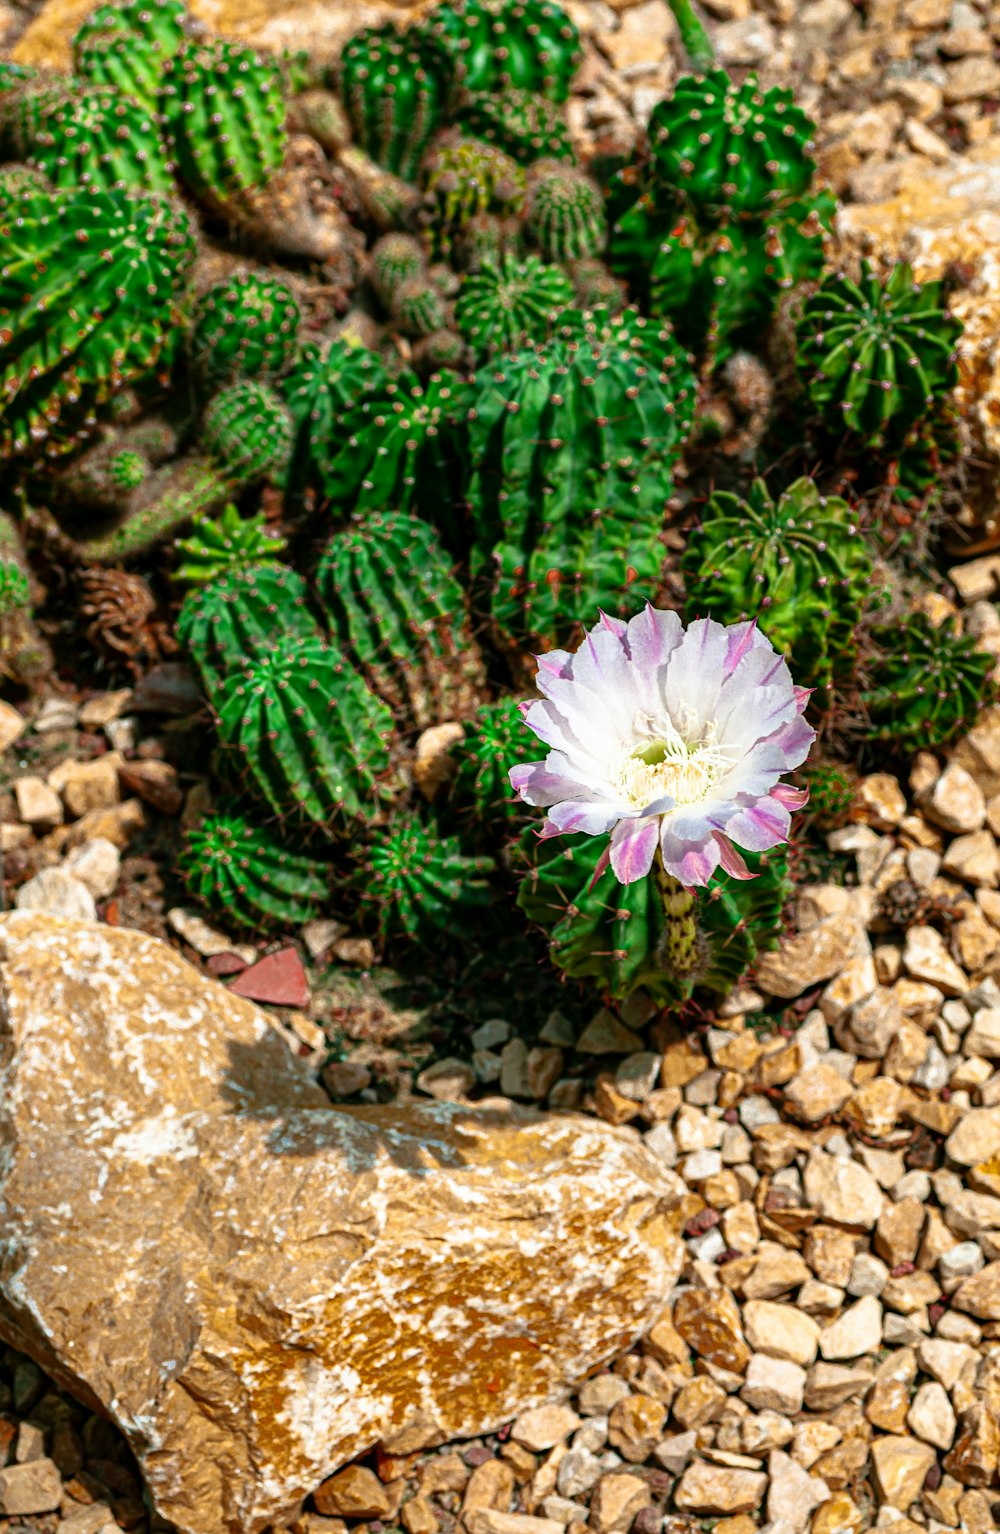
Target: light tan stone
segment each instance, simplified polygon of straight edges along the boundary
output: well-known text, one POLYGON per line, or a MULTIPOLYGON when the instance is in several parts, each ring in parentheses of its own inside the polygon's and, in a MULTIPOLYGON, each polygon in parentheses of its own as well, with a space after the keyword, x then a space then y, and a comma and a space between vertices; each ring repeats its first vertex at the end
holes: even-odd
POLYGON ((670 1174, 631 1136, 590 1120, 436 1104, 335 1109, 262 1011, 207 980, 165 945, 140 933, 15 912, 0 923, 0 969, 5 999, 0 1076, 5 1265, 0 1282, 0 1336, 31 1354, 126 1429, 159 1511, 186 1534, 214 1534, 228 1526, 253 1534, 293 1516, 304 1494, 379 1442, 394 1454, 487 1431, 570 1390, 602 1360, 623 1351, 665 1303, 680 1266, 678 1195, 670 1174), (92 1349, 113 1322, 128 1348, 92 1349))
POLYGON ((590 1521, 596 1534, 624 1534, 629 1529, 640 1510, 650 1505, 652 1498, 650 1489, 646 1482, 637 1476, 626 1472, 618 1472, 603 1476, 596 1489, 590 1505, 590 1521))
POLYGON ((920 1494, 926 1474, 936 1460, 935 1449, 909 1436, 893 1435, 874 1439, 871 1448, 871 1454, 876 1488, 880 1501, 905 1513, 920 1494))
POLYGON ((916 979, 927 981, 949 996, 963 995, 970 988, 967 977, 948 952, 943 936, 935 928, 917 925, 908 929, 903 954, 903 964, 908 973, 916 979))
POLYGON ((946 1152, 953 1161, 965 1166, 972 1166, 990 1160, 1000 1154, 1000 1107, 994 1108, 974 1108, 963 1115, 956 1126, 949 1135, 945 1145, 946 1152))
POLYGON ((769 1301, 750 1301, 744 1306, 743 1321, 747 1341, 754 1350, 804 1366, 809 1364, 816 1358, 820 1328, 813 1318, 792 1306, 769 1301))
POLYGON ((511 1433, 514 1442, 535 1453, 543 1452, 566 1440, 581 1425, 581 1418, 567 1405, 545 1405, 520 1414, 512 1426, 511 1433))
POLYGON ((868 952, 868 942, 864 927, 853 917, 838 915, 821 922, 804 933, 799 933, 783 940, 775 951, 764 955, 757 968, 756 983, 760 989, 774 996, 791 998, 837 974, 851 960, 868 952))
POLYGON ((978 1319, 995 1322, 1000 1320, 1000 1260, 988 1264, 978 1272, 963 1280, 952 1296, 952 1303, 957 1309, 970 1313, 978 1319))
POLYGON ((63 819, 63 805, 57 793, 40 778, 34 775, 28 775, 15 779, 13 786, 18 815, 24 824, 40 829, 48 829, 60 824, 63 819))
POLYGON ((804 1183, 807 1200, 822 1218, 844 1226, 870 1229, 875 1225, 882 1207, 883 1196, 875 1180, 867 1170, 855 1161, 816 1150, 810 1155, 805 1168, 804 1183))
POLYGON ((17 709, 7 702, 0 700, 0 753, 7 751, 21 736, 27 727, 27 722, 17 709))
POLYGON ((768 1479, 763 1472, 719 1466, 700 1461, 689 1466, 678 1484, 675 1493, 676 1506, 681 1510, 698 1514, 732 1514, 749 1512, 761 1506, 768 1479))
POLYGON ((882 1335, 882 1309, 876 1296, 866 1294, 822 1330, 819 1337, 819 1349, 824 1359, 831 1361, 847 1360, 866 1357, 880 1346, 882 1335))
POLYGON ((79 818, 90 812, 111 809, 119 804, 121 797, 118 776, 118 771, 123 759, 119 753, 110 752, 93 760, 83 761, 69 759, 61 763, 49 773, 47 781, 49 786, 62 796, 63 802, 72 816, 79 818))
POLYGON ((785 1090, 785 1096, 798 1117, 808 1122, 816 1123, 838 1112, 852 1095, 853 1088, 834 1067, 823 1061, 819 1061, 798 1073, 788 1084, 785 1090))

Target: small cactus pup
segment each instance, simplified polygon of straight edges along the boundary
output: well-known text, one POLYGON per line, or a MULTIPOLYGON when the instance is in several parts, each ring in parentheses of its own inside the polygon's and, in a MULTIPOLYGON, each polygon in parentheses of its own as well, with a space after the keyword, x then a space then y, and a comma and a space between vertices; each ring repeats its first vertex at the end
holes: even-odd
POLYGON ((830 760, 816 759, 805 764, 796 775, 797 782, 807 790, 809 797, 804 812, 808 825, 822 831, 835 829, 847 823, 857 795, 857 775, 849 766, 830 760))
POLYGON ((476 707, 485 689, 484 663, 472 633, 463 592, 449 558, 429 524, 410 514, 388 512, 370 515, 358 525, 335 534, 326 547, 315 580, 336 641, 356 660, 371 686, 405 722, 422 729, 437 722, 466 715, 476 707))
MULTIPOLYGON (((544 868, 559 836, 583 836, 582 869, 562 871, 556 844, 547 903, 570 921, 563 937, 576 971, 598 973, 606 985, 645 985, 670 1000, 670 991, 707 981, 719 949, 762 917, 754 896, 771 915, 766 928, 773 938, 784 893, 753 885, 762 874, 760 859, 788 842, 791 815, 807 797, 781 778, 804 762, 816 735, 802 717, 809 694, 794 684, 787 665, 752 621, 727 627, 707 618, 685 628, 677 614, 648 607, 627 622, 602 616, 576 652, 559 652, 540 658, 537 684, 541 697, 525 709, 525 724, 551 748, 543 759, 515 765, 509 778, 523 801, 548 811, 540 840, 544 868), (749 885, 717 946, 710 939, 726 894, 714 895, 723 875, 749 885), (635 979, 608 975, 608 956, 632 949, 635 979), (632 909, 627 923, 618 923, 611 913, 632 909), (609 875, 622 889, 598 882, 609 875)), ((529 883, 522 905, 538 894, 529 883)))
POLYGON ((244 270, 213 286, 201 297, 195 311, 189 346, 192 362, 200 378, 210 386, 238 379, 269 380, 282 374, 292 362, 296 350, 300 311, 291 289, 278 279, 244 270))
POLYGON ((190 657, 206 692, 212 697, 226 678, 240 671, 251 656, 299 638, 317 637, 318 629, 309 607, 309 591, 300 575, 267 556, 257 562, 223 568, 211 580, 195 586, 186 596, 177 619, 177 640, 190 657))
POLYGON ((339 86, 359 147, 387 172, 413 182, 430 141, 442 121, 454 73, 447 52, 429 35, 413 27, 402 34, 390 22, 361 30, 345 44, 338 69, 339 86))
POLYGON ((441 293, 426 276, 412 279, 401 285, 397 292, 393 307, 393 315, 399 329, 404 335, 418 340, 448 328, 449 306, 441 293))
POLYGON ((130 96, 150 107, 155 107, 164 64, 178 52, 185 40, 186 10, 182 0, 118 0, 113 4, 101 4, 84 20, 73 39, 74 72, 80 77, 98 85, 111 87, 121 95, 130 96))
POLYGON ((572 262, 601 255, 606 247, 608 233, 603 197, 596 183, 580 170, 555 160, 542 160, 531 166, 528 173, 526 209, 526 226, 529 237, 549 261, 572 262))
POLYGON ((539 93, 557 103, 567 100, 571 82, 583 58, 578 28, 557 0, 446 0, 432 12, 426 25, 448 50, 454 62, 458 79, 467 91, 495 93, 512 88, 539 93))
POLYGON ((560 267, 543 263, 537 256, 530 256, 521 261, 509 256, 502 256, 498 262, 484 262, 478 270, 464 276, 455 307, 455 322, 458 329, 481 359, 494 351, 509 349, 529 337, 537 341, 547 334, 553 322, 573 301, 573 285, 560 267))
POLYGON ((997 658, 978 649, 974 637, 961 635, 949 620, 936 628, 924 613, 913 613, 898 625, 872 630, 873 653, 867 661, 868 685, 859 696, 866 715, 865 734, 868 739, 890 743, 903 753, 942 746, 973 725, 979 712, 995 700, 996 688, 992 678, 997 658))
POLYGON ((48 646, 39 633, 32 616, 32 595, 30 569, 20 530, 10 513, 0 511, 0 677, 34 690, 51 670, 53 658, 48 646))
POLYGON ((266 62, 248 46, 219 39, 201 42, 191 38, 164 64, 159 102, 169 144, 181 178, 194 195, 218 206, 242 191, 262 186, 281 167, 286 145, 285 106, 280 74, 274 62, 266 62))
POLYGON ((797 365, 811 403, 821 412, 825 428, 835 434, 846 428, 868 446, 881 448, 891 436, 898 440, 945 399, 957 380, 955 348, 963 329, 960 321, 947 312, 941 282, 915 283, 911 266, 899 262, 882 283, 865 262, 858 282, 845 275, 829 274, 804 304, 796 329, 797 365))
POLYGON ((465 725, 465 735, 450 750, 457 763, 451 786, 450 801, 457 810, 486 829, 507 825, 511 827, 523 822, 527 811, 512 789, 509 777, 510 769, 531 759, 535 748, 534 738, 524 724, 521 705, 516 699, 505 698, 497 702, 483 704, 465 725))
POLYGON ((696 390, 686 357, 665 338, 652 361, 615 342, 587 334, 512 353, 485 365, 475 377, 469 426, 469 458, 473 468, 468 490, 474 540, 470 566, 499 636, 509 644, 548 647, 569 637, 597 608, 611 614, 631 612, 638 602, 655 594, 665 554, 661 536, 673 487, 672 470, 691 425, 696 390))
POLYGON ((286 546, 285 538, 269 532, 264 512, 243 518, 234 504, 228 503, 217 518, 201 517, 196 520, 191 535, 186 539, 177 541, 176 548, 183 561, 174 574, 178 582, 194 586, 204 585, 233 570, 239 570, 275 560, 286 546))
POLYGON ((458 836, 442 836, 419 820, 409 819, 391 827, 376 837, 369 846, 367 866, 357 874, 356 883, 361 908, 370 912, 382 940, 396 933, 413 939, 449 935, 469 928, 493 901, 489 880, 495 866, 491 859, 465 854, 458 836))
POLYGON ((338 167, 366 219, 379 231, 387 232, 401 229, 409 224, 420 202, 420 193, 417 187, 382 168, 355 146, 351 145, 341 151, 338 157, 338 167))
POLYGON ((414 236, 399 232, 390 232, 379 239, 372 248, 370 255, 370 279, 378 297, 386 309, 392 314, 398 293, 404 285, 422 278, 426 275, 427 265, 422 245, 414 236))
POLYGON ((228 674, 209 696, 218 714, 219 739, 241 765, 247 782, 276 815, 298 812, 304 819, 324 828, 355 819, 374 821, 391 792, 389 777, 392 712, 374 695, 338 649, 316 635, 281 639, 273 648, 252 652, 242 667, 228 674))
POLYGON ((248 485, 267 480, 278 483, 287 471, 293 444, 293 424, 289 412, 277 393, 267 385, 245 379, 221 390, 206 408, 202 426, 202 439, 206 450, 235 484, 248 485))
POLYGON ((319 915, 329 895, 330 865, 306 854, 290 851, 281 833, 255 825, 230 808, 204 818, 199 825, 188 830, 176 865, 190 894, 217 915, 243 928, 299 925, 319 915))
POLYGON ((31 453, 53 456, 74 449, 93 430, 99 409, 128 384, 152 372, 178 321, 195 250, 194 234, 187 214, 172 201, 153 195, 112 191, 46 195, 30 191, 8 201, 0 211, 4 258, 0 273, 0 332, 6 343, 0 352, 0 459, 31 453))
POLYGON ((424 163, 423 171, 425 190, 421 214, 428 247, 434 256, 448 260, 455 245, 460 245, 470 221, 490 215, 503 219, 520 214, 526 194, 526 172, 514 159, 495 146, 463 134, 457 129, 449 129, 436 138, 424 163))
POLYGON ((466 93, 461 100, 460 115, 464 129, 476 138, 493 144, 522 164, 529 165, 540 159, 551 159, 575 163, 576 157, 565 118, 559 108, 547 98, 536 92, 509 87, 498 92, 486 91, 466 93))
POLYGON ((131 188, 168 194, 176 189, 153 107, 118 92, 114 87, 39 78, 0 96, 0 133, 15 154, 43 176, 49 186, 65 190, 131 188))
POLYGON ((728 492, 716 492, 707 502, 700 527, 691 532, 683 560, 689 617, 710 613, 729 624, 753 619, 775 648, 795 663, 799 682, 823 690, 851 675, 857 655, 856 627, 872 596, 873 564, 853 511, 842 498, 821 496, 813 480, 801 477, 774 503, 763 480, 755 480, 746 501, 728 492))

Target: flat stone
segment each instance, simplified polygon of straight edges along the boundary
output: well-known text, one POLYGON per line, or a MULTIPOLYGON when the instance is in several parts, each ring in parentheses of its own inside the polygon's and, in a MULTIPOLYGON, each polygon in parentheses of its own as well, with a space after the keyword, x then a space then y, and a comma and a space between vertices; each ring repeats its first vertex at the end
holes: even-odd
POLYGON ((882 1208, 883 1196, 876 1181, 867 1170, 855 1161, 816 1150, 810 1156, 806 1164, 804 1179, 805 1194, 809 1204, 820 1217, 836 1224, 870 1230, 876 1223, 882 1208))
POLYGON ((652 1496, 646 1481, 631 1473, 612 1473, 604 1476, 599 1483, 590 1504, 590 1524, 597 1534, 623 1534, 630 1529, 639 1512, 651 1504, 652 1496))
POLYGON ((598 1055, 611 1054, 632 1054, 643 1050, 643 1041, 640 1036, 621 1022, 609 1009, 605 1008, 591 1019, 576 1042, 576 1048, 579 1053, 598 1055))
POLYGON ((34 1357, 126 1432, 159 1513, 185 1534, 256 1533, 294 1518, 304 1495, 380 1442, 390 1455, 495 1431, 520 1413, 565 1396, 603 1360, 625 1351, 667 1301, 683 1258, 677 1181, 632 1135, 587 1118, 434 1103, 335 1109, 265 1013, 201 975, 168 946, 141 933, 16 912, 0 920, 5 1043, 0 1055, 0 1200, 4 1209, 4 1262, 0 1274, 0 1328, 8 1342, 34 1357), (94 1350, 87 1342, 113 1323, 128 1347, 94 1350))
POLYGON ((47 781, 50 787, 60 794, 68 811, 75 819, 95 810, 109 809, 119 804, 121 798, 118 773, 123 758, 116 752, 109 752, 90 761, 65 760, 49 773, 47 781))
POLYGON ((79 723, 89 730, 100 728, 122 717, 131 707, 134 700, 134 694, 131 688, 125 688, 95 695, 81 705, 79 711, 79 723))
POLYGON ((907 930, 903 954, 903 964, 908 974, 919 980, 924 980, 937 987, 947 995, 961 996, 970 988, 967 977, 948 952, 943 936, 934 928, 923 926, 913 926, 907 930))
POLYGON ((967 1111, 945 1141, 945 1151, 952 1161, 964 1166, 973 1166, 992 1159, 1000 1154, 1000 1108, 975 1108, 967 1111))
POLYGON ((993 833, 985 828, 975 832, 956 837, 949 845, 942 860, 941 868, 944 873, 951 874, 975 886, 996 889, 1000 881, 1000 851, 993 833))
POLYGON ((515 1420, 511 1430, 511 1436, 515 1442, 534 1453, 546 1451, 563 1442, 581 1425, 581 1418, 570 1407, 563 1405, 545 1405, 523 1413, 515 1420))
POLYGON ((978 1272, 963 1280, 951 1297, 952 1305, 958 1309, 970 1313, 978 1319, 995 1322, 1000 1320, 1000 1260, 988 1264, 978 1272))
POLYGON ((767 1518, 772 1525, 777 1523, 798 1534, 807 1528, 813 1511, 829 1498, 829 1486, 819 1477, 811 1475, 789 1455, 782 1450, 773 1449, 768 1460, 769 1484, 767 1502, 767 1518))
POLYGON ((882 1343, 882 1307, 875 1295, 865 1295, 821 1330, 819 1338, 819 1348, 823 1358, 829 1361, 860 1358, 875 1352, 882 1343))
POLYGON ((322 1515, 356 1519, 367 1518, 378 1519, 385 1518, 390 1511, 391 1503, 383 1484, 371 1469, 358 1465, 351 1465, 324 1481, 314 1492, 314 1501, 317 1509, 322 1515))
POLYGON ((59 795, 40 778, 34 775, 27 775, 14 780, 13 788, 19 818, 24 824, 41 829, 50 829, 63 821, 63 806, 59 795))
POLYGON ((25 1464, 12 1466, 0 1472, 0 1514, 8 1516, 24 1516, 48 1513, 59 1509, 62 1497, 62 1479, 56 1466, 50 1459, 41 1458, 25 1464))
POLYGON ((792 1362, 757 1352, 750 1362, 740 1394, 745 1403, 757 1410, 772 1410, 791 1416, 797 1415, 802 1409, 806 1379, 805 1369, 792 1362))
POLYGON ((229 988, 233 994, 255 1001, 281 1006, 300 1008, 308 1006, 310 993, 304 969, 297 950, 291 945, 263 958, 243 971, 229 988))
POLYGON ((17 910, 39 912, 55 917, 86 921, 96 921, 97 913, 93 896, 85 884, 61 868, 52 867, 44 869, 20 887, 15 896, 14 905, 17 910))
POLYGON ((861 923, 851 916, 836 915, 818 923, 807 931, 784 938, 775 951, 765 954, 757 966, 756 983, 762 991, 777 997, 792 998, 834 976, 853 958, 864 955, 868 950, 867 935, 861 923))
POLYGON ((95 899, 105 899, 114 893, 120 877, 121 859, 119 849, 106 838, 96 838, 83 843, 69 852, 63 862, 62 869, 84 884, 95 899))
POLYGON ((971 1026, 963 1037, 963 1050, 965 1054, 993 1059, 1000 1058, 1000 1007, 985 1007, 978 1010, 975 1015, 971 1026))
POLYGON ((961 766, 954 762, 948 765, 936 782, 925 807, 927 817, 943 828, 953 833, 965 833, 977 831, 985 822, 986 810, 984 794, 972 775, 961 766))
POLYGON ((819 1061, 800 1072, 791 1080, 785 1089, 786 1100, 791 1104, 798 1117, 808 1122, 816 1123, 837 1113, 852 1095, 853 1087, 834 1067, 823 1061, 819 1061))
POLYGON ((699 1461, 687 1467, 675 1491, 675 1502, 678 1509, 697 1514, 710 1515, 748 1513, 758 1508, 762 1503, 767 1485, 767 1476, 763 1472, 719 1466, 699 1461))
POLYGON ((938 1381, 930 1381, 921 1385, 914 1395, 906 1419, 910 1430, 919 1438, 943 1451, 950 1449, 954 1439, 956 1427, 956 1416, 947 1392, 938 1381))
POLYGON ((640 1464, 647 1460, 662 1437, 667 1413, 664 1403, 644 1393, 629 1395, 613 1407, 608 1420, 608 1441, 628 1462, 640 1464))
POLYGON ((871 1457, 877 1494, 880 1502, 905 1513, 920 1495, 927 1472, 936 1461, 936 1453, 932 1447, 908 1436, 892 1435, 873 1439, 871 1449, 871 1457))

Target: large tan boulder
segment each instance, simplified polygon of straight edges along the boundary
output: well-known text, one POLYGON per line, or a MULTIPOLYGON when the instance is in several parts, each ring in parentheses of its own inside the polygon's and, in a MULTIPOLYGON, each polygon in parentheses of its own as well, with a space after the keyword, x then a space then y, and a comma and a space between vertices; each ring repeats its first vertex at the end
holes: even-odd
POLYGON ((159 1511, 189 1534, 253 1533, 294 1513, 302 1498, 333 1470, 380 1442, 398 1452, 494 1429, 521 1410, 559 1398, 598 1364, 628 1346, 659 1314, 680 1269, 680 1181, 644 1150, 635 1134, 593 1120, 435 1104, 334 1110, 262 1011, 205 979, 164 943, 134 932, 18 911, 0 921, 0 1334, 121 1425, 138 1457, 159 1511))

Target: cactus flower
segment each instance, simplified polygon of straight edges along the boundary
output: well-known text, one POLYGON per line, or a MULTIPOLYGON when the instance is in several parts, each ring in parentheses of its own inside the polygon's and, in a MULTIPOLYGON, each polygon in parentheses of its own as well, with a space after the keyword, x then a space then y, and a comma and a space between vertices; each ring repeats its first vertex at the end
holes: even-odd
POLYGON ((780 781, 783 773, 803 763, 816 734, 802 717, 809 693, 793 684, 787 664, 752 621, 728 626, 702 618, 685 627, 676 613, 648 607, 628 622, 603 616, 574 653, 559 650, 539 657, 537 684, 543 698, 523 705, 526 724, 550 749, 545 759, 511 768, 510 781, 523 802, 549 810, 541 837, 577 832, 611 837, 598 868, 609 865, 624 885, 647 876, 659 851, 664 871, 686 887, 705 886, 718 867, 738 878, 753 877, 738 849, 761 853, 788 840, 791 812, 805 804, 807 793, 780 781))

